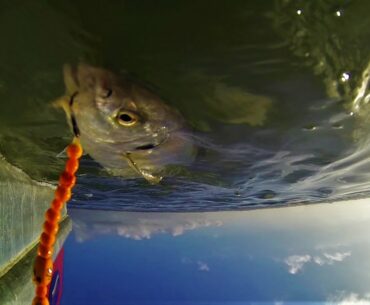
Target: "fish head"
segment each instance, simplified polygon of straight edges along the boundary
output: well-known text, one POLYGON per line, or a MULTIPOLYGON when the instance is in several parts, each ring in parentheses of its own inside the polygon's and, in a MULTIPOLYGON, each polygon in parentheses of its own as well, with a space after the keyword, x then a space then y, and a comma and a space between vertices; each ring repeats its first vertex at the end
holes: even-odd
MULTIPOLYGON (((186 124, 179 112, 163 102, 160 97, 142 85, 118 76, 111 71, 83 64, 74 68, 67 65, 64 69, 64 78, 67 89, 67 95, 71 97, 68 107, 64 107, 69 117, 73 116, 79 131, 81 142, 86 152, 105 167, 112 168, 121 168, 125 155, 130 154, 129 165, 138 169, 152 172, 172 161, 176 164, 180 152, 185 150, 179 142, 183 140, 175 135, 183 131, 186 124), (167 151, 170 156, 166 155, 167 151)), ((189 144, 184 144, 189 151, 189 144)))
POLYGON ((149 147, 154 147, 165 141, 169 133, 182 127, 184 123, 182 116, 174 109, 165 104, 158 96, 142 86, 118 77, 110 71, 85 65, 79 65, 75 71, 67 66, 64 70, 65 82, 70 95, 75 94, 72 110, 77 120, 81 135, 89 135, 101 142, 107 142, 124 143, 126 151, 149 147))

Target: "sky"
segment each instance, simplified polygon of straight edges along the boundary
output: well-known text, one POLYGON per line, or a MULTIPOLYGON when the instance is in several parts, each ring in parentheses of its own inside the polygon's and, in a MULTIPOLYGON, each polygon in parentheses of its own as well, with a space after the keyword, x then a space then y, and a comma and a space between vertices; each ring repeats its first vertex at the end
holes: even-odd
POLYGON ((370 304, 370 237, 370 199, 356 201, 248 211, 197 213, 135 213, 73 209, 69 211, 73 222, 73 229, 65 244, 63 296, 61 304, 199 304, 244 304, 248 302, 267 302, 277 304, 301 302, 311 302, 350 304, 370 304))

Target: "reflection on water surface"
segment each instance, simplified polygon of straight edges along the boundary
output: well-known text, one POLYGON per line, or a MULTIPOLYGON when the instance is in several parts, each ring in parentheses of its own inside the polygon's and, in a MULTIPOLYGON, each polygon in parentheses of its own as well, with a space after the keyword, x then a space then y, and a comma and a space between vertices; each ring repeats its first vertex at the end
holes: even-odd
POLYGON ((343 302, 343 304, 354 298, 359 301, 368 302, 369 262, 370 246, 368 235, 370 227, 369 208, 367 200, 351 202, 240 212, 192 213, 134 213, 75 209, 69 210, 73 223, 73 231, 65 245, 65 279, 63 305, 70 302, 96 304, 189 304, 239 304, 251 302, 318 302, 327 304, 343 302), (77 277, 76 268, 80 271, 77 277))

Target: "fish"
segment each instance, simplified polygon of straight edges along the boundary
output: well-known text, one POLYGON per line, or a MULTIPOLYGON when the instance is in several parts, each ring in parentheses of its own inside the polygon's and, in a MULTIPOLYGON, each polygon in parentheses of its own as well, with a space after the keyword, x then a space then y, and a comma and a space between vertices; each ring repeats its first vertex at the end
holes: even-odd
POLYGON ((161 97, 146 86, 123 75, 118 74, 106 69, 85 64, 80 64, 74 67, 66 64, 63 69, 64 81, 66 88, 66 94, 54 102, 55 106, 63 108, 72 131, 80 140, 85 152, 112 174, 125 177, 142 177, 152 184, 158 184, 166 174, 166 169, 171 165, 183 165, 191 163, 195 157, 196 148, 189 135, 191 132, 184 118, 179 111, 165 103, 161 97))

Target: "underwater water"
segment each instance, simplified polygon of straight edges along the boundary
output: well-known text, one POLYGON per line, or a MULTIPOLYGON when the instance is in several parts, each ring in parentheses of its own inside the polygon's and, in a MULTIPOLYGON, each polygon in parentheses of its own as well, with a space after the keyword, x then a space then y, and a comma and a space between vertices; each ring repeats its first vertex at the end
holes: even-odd
MULTIPOLYGON (((188 125, 197 152, 192 163, 181 166, 172 166, 159 185, 151 185, 142 178, 114 176, 88 155, 82 157, 76 186, 67 208, 74 226, 64 246, 64 283, 62 300, 58 293, 53 304, 243 304, 247 301, 269 302, 298 301, 333 302, 369 300, 366 254, 370 252, 365 233, 370 227, 366 202, 370 189, 370 92, 370 20, 368 16, 370 2, 363 0, 290 0, 148 1, 14 1, 0 0, 0 33, 3 41, 0 50, 0 209, 0 271, 7 269, 21 253, 35 244, 44 209, 66 161, 62 152, 73 136, 63 112, 52 106, 52 101, 65 94, 62 70, 66 63, 74 65, 83 62, 131 75, 149 86, 171 106, 182 114, 188 125), (309 204, 342 201, 331 205, 309 204)), ((17 304, 17 293, 15 289, 13 302, 7 295, 6 304, 17 304)))
POLYGON ((366 197, 369 189, 367 184, 370 166, 368 155, 368 94, 369 66, 368 20, 363 14, 366 1, 236 1, 232 3, 221 1, 192 4, 180 0, 175 3, 143 1, 112 1, 104 5, 87 1, 5 2, 1 20, 1 35, 7 39, 0 52, 1 69, 0 74, 0 150, 5 159, 39 181, 55 182, 65 159, 57 157, 73 137, 62 112, 50 106, 50 102, 65 93, 61 70, 65 63, 75 64, 81 61, 125 71, 150 84, 172 106, 180 111, 190 125, 199 147, 195 162, 184 168, 175 169, 175 175, 165 178, 160 186, 151 186, 141 179, 114 179, 87 156, 83 158, 77 190, 72 206, 104 209, 176 211, 229 210, 276 205, 339 200, 366 197))

